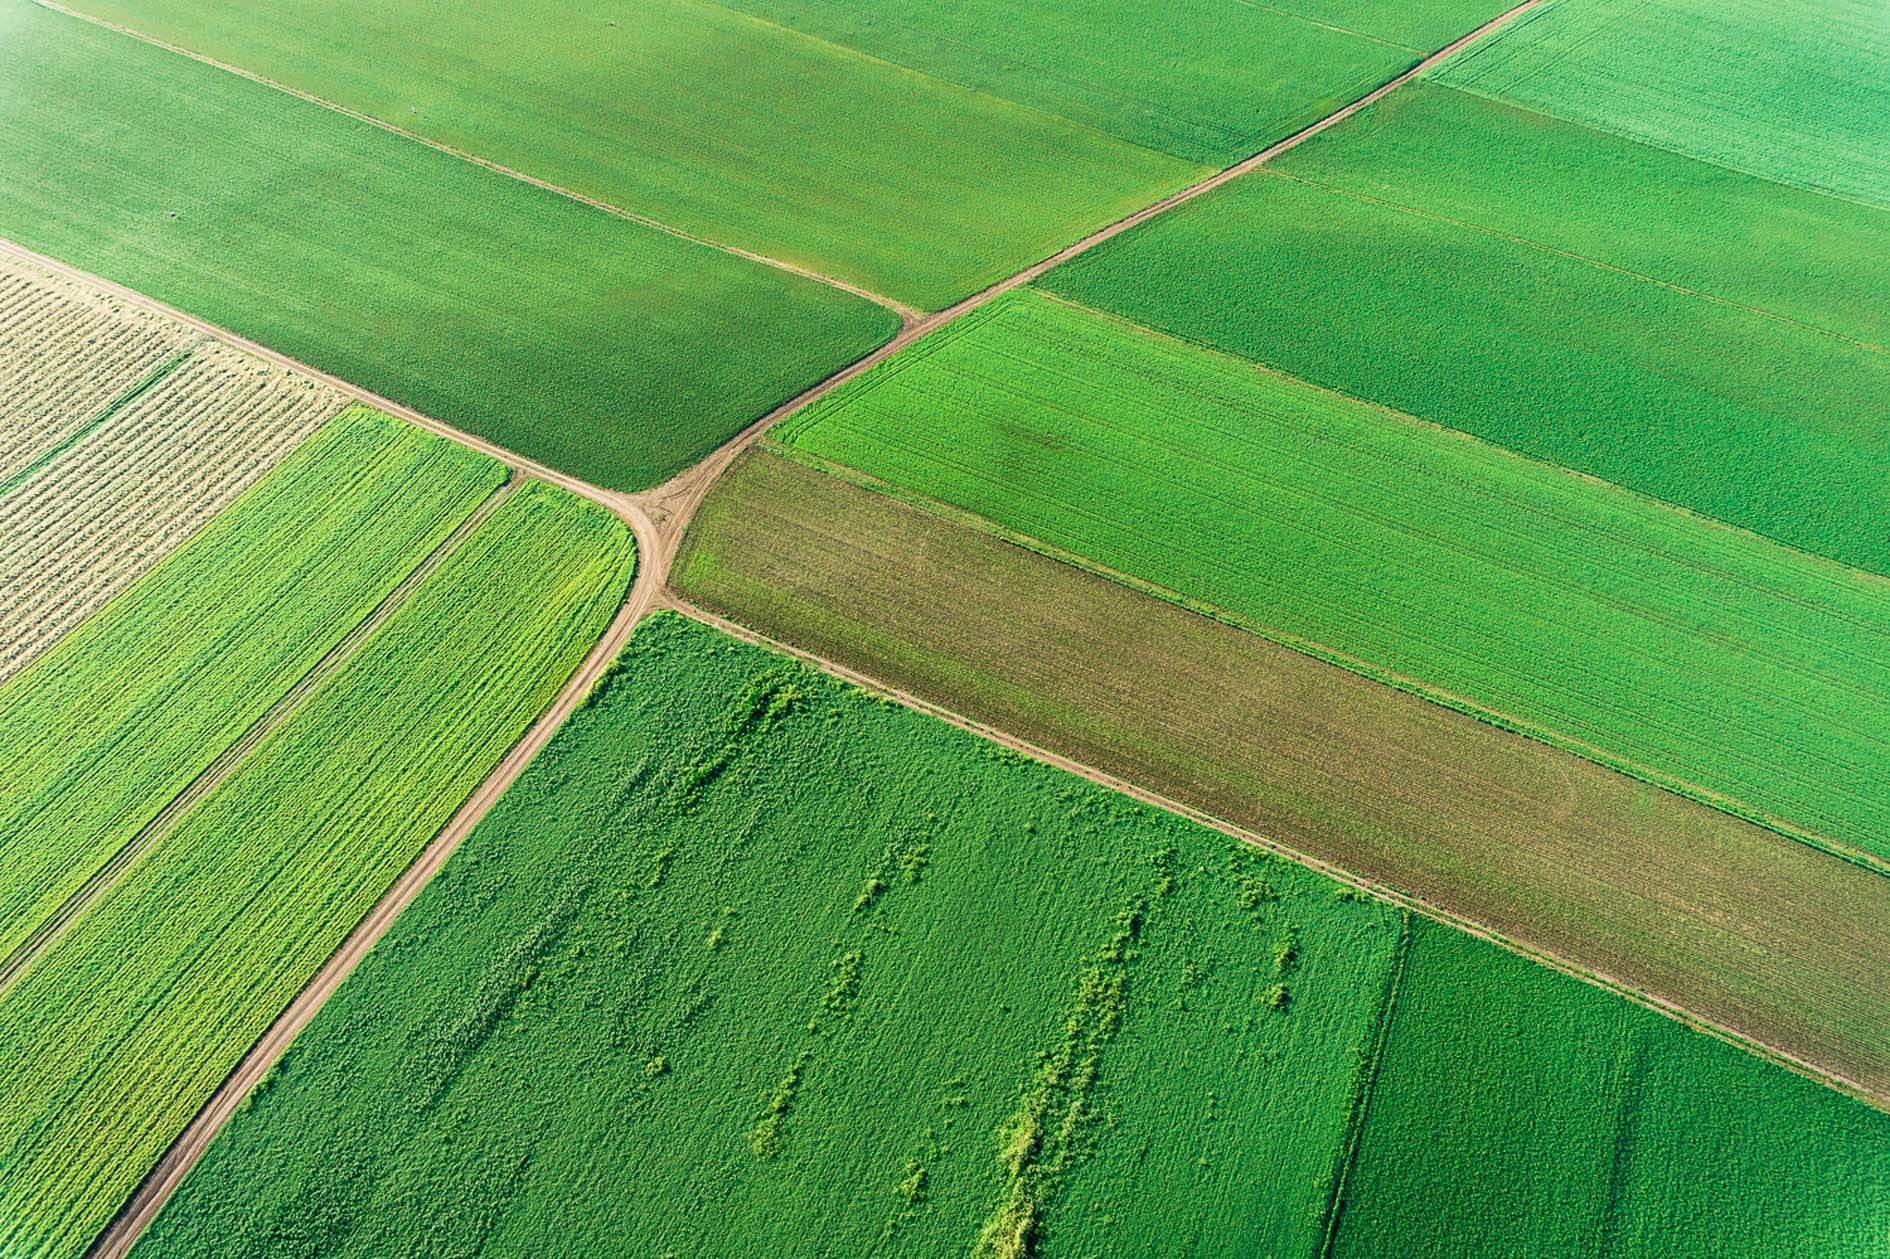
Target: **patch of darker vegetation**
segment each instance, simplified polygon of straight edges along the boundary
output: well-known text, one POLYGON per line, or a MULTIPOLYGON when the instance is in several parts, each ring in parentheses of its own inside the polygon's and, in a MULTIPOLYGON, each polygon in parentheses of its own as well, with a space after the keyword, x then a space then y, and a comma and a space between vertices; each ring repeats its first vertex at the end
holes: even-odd
POLYGON ((800 685, 800 666, 783 665, 755 676, 725 717, 723 734, 718 745, 681 768, 672 796, 677 810, 688 810, 698 801, 703 791, 726 769, 745 740, 770 729, 809 700, 809 692, 800 685))
POLYGON ((1068 1171, 1086 1150, 1085 1128, 1093 1115, 1089 1097, 1099 1075, 1102 1053, 1119 1028, 1126 990, 1126 971, 1146 921, 1143 905, 1135 902, 1118 913, 1111 941, 1085 964, 1058 1044, 1043 1056, 1016 1109, 999 1129, 999 1156, 1007 1184, 1004 1197, 986 1221, 972 1250, 977 1259, 1026 1259, 1037 1251, 1043 1213, 1068 1171))

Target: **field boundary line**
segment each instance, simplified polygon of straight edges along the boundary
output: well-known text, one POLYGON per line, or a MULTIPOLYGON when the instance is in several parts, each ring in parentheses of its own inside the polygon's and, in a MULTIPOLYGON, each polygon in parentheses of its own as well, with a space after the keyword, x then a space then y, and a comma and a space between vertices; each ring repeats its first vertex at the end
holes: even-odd
POLYGON ((760 447, 766 452, 925 513, 954 526, 979 532, 1189 613, 1252 636, 1375 683, 1581 759, 1877 875, 1890 879, 1890 860, 1805 829, 1737 800, 1656 770, 1592 744, 1530 722, 1302 636, 1283 631, 1233 611, 1126 572, 1000 524, 980 514, 938 500, 793 446, 769 440, 760 447))
POLYGON ((524 484, 524 479, 510 471, 506 479, 474 507, 387 595, 150 819, 0 963, 0 996, 75 922, 135 865, 139 858, 179 823, 185 814, 218 786, 329 677, 342 667, 480 525, 524 484))
POLYGON ((1330 1259, 1343 1209, 1345 1192, 1367 1121, 1383 1058, 1392 1034, 1398 996, 1411 945, 1413 913, 1407 908, 1402 914, 1394 953, 1375 1013, 1367 1056, 1361 1063, 1346 1117, 1346 1124, 1325 1205, 1321 1244, 1316 1259, 1330 1259))
POLYGON ((905 326, 920 318, 918 309, 851 283, 804 266, 690 232, 647 216, 524 172, 351 107, 113 21, 76 10, 56 0, 32 0, 40 7, 155 47, 296 98, 508 178, 521 182, 661 233, 798 276, 847 293, 894 312, 905 326))
POLYGON ((1234 0, 1241 6, 1267 12, 1332 32, 1352 37, 1422 57, 1426 50, 1390 39, 1318 19, 1257 0, 1234 0))
POLYGON ((702 460, 669 481, 635 496, 659 522, 667 550, 660 558, 662 583, 667 586, 668 567, 680 536, 711 485, 739 453, 780 420, 815 401, 928 334, 946 326, 1008 292, 1032 282, 1055 267, 1250 172, 1357 113, 1464 49, 1527 14, 1548 0, 1525 0, 1455 39, 1377 87, 1249 157, 1096 230, 1035 263, 939 311, 906 325, 892 340, 784 402, 743 429, 702 460))
POLYGON ((1108 788, 1144 804, 1181 817, 1320 874, 1381 901, 1469 934, 1581 981, 1609 991, 1693 1029, 1733 1045, 1889 1114, 1890 1094, 1879 1094, 1860 1082, 1714 1020, 1644 988, 1533 945, 1402 890, 1018 736, 835 661, 780 640, 688 600, 672 591, 666 594, 662 607, 743 640, 801 661, 827 675, 930 716, 1036 760, 1108 788))
POLYGON ((1694 288, 1527 237, 1277 169, 1264 172, 1267 176, 1288 181, 1343 197, 1480 234, 1692 297, 1846 343, 1860 349, 1880 355, 1890 355, 1889 347, 1762 307, 1694 288))

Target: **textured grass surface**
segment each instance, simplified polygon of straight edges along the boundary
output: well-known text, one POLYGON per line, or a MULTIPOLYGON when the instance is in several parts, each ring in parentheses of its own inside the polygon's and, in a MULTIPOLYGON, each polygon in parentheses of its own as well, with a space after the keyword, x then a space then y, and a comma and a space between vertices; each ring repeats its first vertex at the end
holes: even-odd
POLYGON ((139 584, 0 691, 0 955, 4 957, 374 608, 505 476, 497 462, 374 413, 358 409, 316 434, 280 470, 139 584))
POLYGON ((1364 399, 1379 402, 1851 564, 1890 573, 1890 539, 1879 524, 1890 480, 1890 355, 1526 245, 1271 174, 1235 182, 1056 271, 1046 282, 1057 293, 1364 399))
POLYGON ((1426 80, 1412 83, 1282 160, 1278 168, 1297 177, 1567 252, 1884 347, 1890 345, 1890 305, 1879 299, 1890 287, 1890 211, 1762 179, 1426 80))
POLYGON ((771 406, 887 338, 897 327, 891 312, 814 282, 667 236, 119 34, 16 0, 0 3, 0 235, 132 287, 567 472, 619 488, 641 488, 689 464, 771 406))
POLYGON ((1525 740, 1115 583, 763 451, 732 469, 699 511, 671 577, 687 598, 827 658, 1420 897, 1517 939, 1676 1002, 1890 1098, 1890 957, 1890 901, 1880 875, 1535 742, 1525 740))
POLYGON ((864 6, 845 0, 736 0, 734 7, 941 78, 1079 122, 1144 146, 1215 166, 1228 166, 1365 93, 1418 61, 1417 51, 1323 28, 1269 6, 1179 0, 1155 8, 1128 0, 1078 0, 1020 5, 987 0, 941 5, 912 0, 864 6))
POLYGON ((1890 1119, 1787 1072, 1765 1068, 1720 1044, 1433 924, 1415 923, 1383 1058, 1378 1069, 1330 1252, 1335 1257, 1536 1255, 1778 1257, 1883 1256, 1890 1244, 1890 1119))
POLYGON ((11 678, 66 633, 146 573, 260 480, 316 428, 342 411, 346 399, 337 391, 219 344, 204 344, 189 355, 168 360, 93 416, 69 442, 49 452, 0 497, 0 680, 11 678))
POLYGON ((1890 700, 1883 663, 1890 658, 1890 584, 1252 367, 1033 295, 992 305, 800 412, 776 432, 793 449, 847 466, 1280 635, 1313 642, 1364 666, 1464 700, 1626 764, 1695 785, 1890 859, 1890 700))
POLYGON ((0 997, 0 1246, 9 1255, 68 1255, 82 1250, 243 1054, 562 686, 616 609, 627 585, 632 547, 627 530, 600 508, 536 483, 510 497, 354 655, 0 997))
POLYGON ((672 616, 644 624, 611 682, 557 738, 330 1003, 157 1222, 140 1255, 243 1255, 545 1252, 579 1237, 599 1251, 695 1256, 1187 1253, 1310 1253, 1361 1045, 1369 1039, 1399 916, 1379 905, 1341 900, 1326 881, 1036 764, 672 616), (1007 1247, 998 1240, 1027 1219, 1031 1243, 1007 1247))
POLYGON ((1551 0, 1504 32, 1438 69, 1442 80, 1782 182, 1825 190, 1890 207, 1890 30, 1880 0, 1813 0, 1787 5, 1748 0, 1551 0))
MULTIPOLYGON (((1857 1236, 1879 1227, 1890 1119, 1570 980, 1420 922, 1408 939, 1441 938, 1452 964, 1396 963, 1407 938, 1398 912, 1340 895, 1337 886, 707 631, 666 616, 642 627, 617 675, 559 737, 319 1016, 157 1219, 140 1256, 541 1254, 578 1235, 600 1250, 682 1255, 1318 1254, 1350 1117, 1377 1069, 1384 997, 1396 992, 1399 1021, 1428 1005, 1404 986, 1458 983, 1516 1011, 1529 1042, 1506 1045, 1499 1021, 1451 1023, 1455 1096, 1510 1087, 1515 1114, 1596 1135, 1565 1108, 1552 1068, 1572 1061, 1586 1076, 1617 1026, 1682 1053, 1776 1128, 1800 1124, 1826 1138, 1849 1204, 1834 1222, 1857 1236)), ((1766 1159, 1797 1152, 1724 1127, 1686 1101, 1675 1111, 1711 1138, 1683 1150, 1699 1178, 1765 1174, 1766 1159)), ((1363 1148, 1373 1158, 1396 1135, 1408 1160, 1454 1153, 1451 1113, 1393 1131, 1375 1117, 1405 1076, 1390 1063, 1370 1094, 1363 1148)), ((1737 1224, 1714 1234, 1671 1212, 1666 1247, 1714 1241, 1727 1259, 1776 1254, 1762 1206, 1709 1204, 1737 1224)), ((1495 1185, 1509 1146, 1486 1126, 1474 1180, 1495 1185)), ((1413 1247, 1436 1235, 1423 1211, 1405 1214, 1413 1247)), ((1508 1239, 1464 1255, 1516 1254, 1508 1239)), ((1649 1075, 1649 1106, 1674 1082, 1649 1075)))
MULTIPOLYGON (((263 10, 199 0, 87 0, 78 7, 688 231, 808 266, 920 307, 939 308, 1206 173, 1194 166, 1054 117, 898 68, 701 0, 645 0, 632 11, 606 1, 490 0, 455 5, 287 0, 263 10)), ((1366 75, 1354 57, 1335 77, 1366 75)), ((1291 103, 1302 110, 1317 93, 1305 87, 1291 103)))

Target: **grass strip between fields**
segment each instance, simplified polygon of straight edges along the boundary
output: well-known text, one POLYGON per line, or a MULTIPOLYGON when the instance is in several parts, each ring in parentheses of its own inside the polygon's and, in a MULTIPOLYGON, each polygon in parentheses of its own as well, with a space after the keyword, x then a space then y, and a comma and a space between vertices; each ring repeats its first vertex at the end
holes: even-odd
POLYGON ((75 1253, 89 1242, 216 1085, 555 694, 616 611, 628 586, 634 550, 628 531, 602 508, 535 481, 511 496, 348 661, 0 997, 0 1251, 75 1253))
POLYGON ((1010 543, 762 450, 740 461, 702 506, 671 574, 684 596, 789 643, 1412 895, 1533 948, 1674 1002, 1889 1098, 1890 970, 1880 944, 1890 936, 1890 904, 1881 875, 1656 788, 1010 543))
POLYGON ((332 421, 170 558, 0 690, 0 958, 6 957, 374 609, 506 476, 499 462, 359 407, 332 421))

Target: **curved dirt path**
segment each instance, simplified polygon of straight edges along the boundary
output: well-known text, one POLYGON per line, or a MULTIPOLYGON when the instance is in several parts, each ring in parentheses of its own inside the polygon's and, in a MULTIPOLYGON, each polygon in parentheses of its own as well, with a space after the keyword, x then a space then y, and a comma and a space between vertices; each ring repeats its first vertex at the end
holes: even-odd
MULTIPOLYGON (((164 314, 259 357, 304 373, 370 405, 499 459, 516 469, 606 506, 633 530, 638 564, 631 592, 604 634, 558 696, 222 1083, 86 1253, 88 1259, 125 1256, 220 1130, 332 993, 603 676, 645 614, 669 606, 735 635, 808 660, 829 672, 1137 799, 1161 807, 1584 978, 1830 1082, 1828 1077, 1648 995, 1522 948, 1479 927, 1210 816, 884 685, 676 601, 668 591, 667 574, 683 532, 716 478, 775 422, 861 374, 921 338, 1120 234, 1238 178, 1360 111, 1455 53, 1502 28, 1545 0, 1523 0, 1379 87, 1247 159, 1118 220, 944 310, 923 316, 871 294, 858 293, 900 312, 903 328, 891 341, 765 414, 694 466, 656 488, 630 496, 581 481, 120 285, 0 238, 0 253, 11 254, 164 314)), ((34 1, 92 22, 50 0, 34 1)), ((531 183, 541 182, 503 167, 493 167, 531 183)), ((644 221, 601 202, 597 208, 644 221)), ((422 137, 401 132, 417 142, 442 147, 422 137)), ((397 131, 377 119, 361 120, 397 131)))

